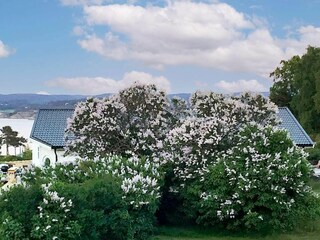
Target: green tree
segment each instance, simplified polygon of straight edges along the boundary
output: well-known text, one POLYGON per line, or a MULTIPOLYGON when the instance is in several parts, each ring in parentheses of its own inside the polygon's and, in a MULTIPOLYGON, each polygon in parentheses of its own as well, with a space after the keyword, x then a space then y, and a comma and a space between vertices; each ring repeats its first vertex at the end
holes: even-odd
POLYGON ((5 126, 0 129, 1 134, 0 137, 2 146, 4 143, 6 146, 6 155, 9 155, 9 146, 18 147, 24 145, 24 144, 27 140, 25 138, 18 136, 18 132, 13 130, 10 126, 5 126))
POLYGON ((294 56, 293 58, 288 61, 283 60, 280 62, 281 66, 276 68, 270 75, 274 80, 274 83, 270 90, 270 100, 277 104, 280 107, 289 107, 293 97, 297 94, 297 90, 295 85, 293 81, 294 74, 299 61, 301 60, 299 56, 294 56))
POLYGON ((19 137, 17 136, 16 138, 12 139, 12 143, 11 143, 15 150, 15 155, 17 155, 16 152, 16 148, 21 147, 19 146, 24 146, 24 145, 27 141, 28 140, 23 137, 19 137))
POLYGON ((277 68, 269 75, 274 78, 274 83, 270 90, 270 99, 279 106, 286 106, 290 107, 308 133, 316 133, 320 131, 320 55, 320 48, 313 47, 309 46, 306 53, 300 57, 299 56, 295 56, 286 61, 281 61, 281 66, 277 68))

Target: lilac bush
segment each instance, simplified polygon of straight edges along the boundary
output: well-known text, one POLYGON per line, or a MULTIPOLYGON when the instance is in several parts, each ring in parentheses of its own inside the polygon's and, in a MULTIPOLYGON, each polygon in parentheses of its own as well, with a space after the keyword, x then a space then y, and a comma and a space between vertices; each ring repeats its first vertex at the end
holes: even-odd
POLYGON ((167 151, 164 155, 166 160, 172 162, 177 179, 184 181, 188 179, 196 179, 203 181, 203 177, 206 172, 208 167, 217 161, 217 154, 226 149, 234 145, 233 138, 243 123, 255 122, 265 126, 277 123, 276 114, 277 110, 276 106, 267 100, 260 96, 247 93, 237 97, 229 98, 221 94, 196 92, 191 98, 191 109, 193 116, 185 118, 182 123, 171 130, 168 134, 166 140, 167 151))
POLYGON ((108 98, 100 100, 96 99, 90 99, 77 105, 74 115, 68 124, 67 133, 73 136, 68 142, 69 153, 74 152, 82 158, 89 159, 100 158, 109 154, 114 154, 128 157, 133 155, 142 156, 151 156, 156 160, 157 154, 162 147, 162 142, 165 138, 171 126, 172 119, 171 118, 169 101, 164 92, 160 91, 153 85, 134 85, 108 98))
MULTIPOLYGON (((298 147, 293 144, 285 131, 274 128, 279 121, 276 116, 277 107, 262 96, 246 93, 236 97, 227 97, 220 94, 196 92, 191 98, 191 111, 193 116, 185 118, 181 125, 174 127, 168 134, 165 146, 167 151, 165 157, 171 164, 173 171, 169 193, 165 193, 167 198, 178 199, 182 205, 177 207, 177 211, 183 212, 187 219, 196 221, 204 225, 213 225, 220 224, 229 228, 240 228, 256 230, 264 228, 273 229, 282 229, 291 227, 298 223, 293 218, 319 216, 319 209, 315 203, 320 201, 308 186, 308 180, 310 176, 310 167, 306 159, 306 154, 298 147)), ((166 205, 160 208, 165 209, 166 205)))
POLYGON ((318 196, 307 186, 310 175, 311 167, 306 159, 306 154, 302 149, 294 145, 286 132, 272 127, 267 127, 256 124, 250 124, 240 128, 238 132, 234 137, 234 145, 227 150, 220 152, 214 164, 209 167, 205 179, 205 188, 203 185, 198 204, 199 210, 198 222, 205 225, 215 225, 220 223, 229 228, 264 229, 280 229, 292 227, 296 224, 302 214, 311 218, 314 217, 319 209, 314 203, 319 201, 318 196))
MULTIPOLYGON (((144 85, 136 84, 110 97, 102 99, 90 98, 78 104, 72 117, 68 122, 68 127, 66 132, 68 153, 77 155, 80 159, 72 163, 58 164, 54 167, 34 168, 23 177, 27 187, 42 184, 53 184, 66 191, 56 191, 45 186, 45 198, 40 203, 33 221, 32 236, 41 239, 44 233, 52 232, 51 238, 57 237, 61 227, 58 222, 73 229, 72 234, 78 235, 78 228, 91 236, 90 228, 81 226, 83 219, 90 219, 93 215, 99 220, 95 228, 96 239, 107 233, 112 234, 114 239, 147 239, 151 231, 155 212, 161 201, 159 212, 171 214, 178 210, 183 212, 189 219, 203 225, 219 225, 233 229, 283 229, 291 227, 302 217, 311 218, 318 216, 318 198, 307 185, 310 172, 305 153, 293 144, 285 131, 277 129, 277 107, 267 99, 260 95, 245 93, 239 96, 226 96, 221 94, 197 92, 192 95, 189 103, 182 99, 176 98, 169 100, 164 92, 159 90, 153 85, 144 85), (61 208, 61 204, 83 210, 79 223, 61 208), (87 202, 88 195, 79 197, 76 190, 82 188, 96 196, 94 204, 87 202), (91 183, 102 188, 93 190, 85 185, 91 183), (77 201, 90 209, 89 213, 77 205, 77 201), (167 207, 174 198, 175 206, 167 207), (74 193, 76 201, 69 204, 74 193), (49 216, 42 222, 44 214, 49 216), (97 205, 102 211, 96 212, 97 205), (69 192, 68 198, 62 194, 69 192), (100 225, 105 226, 105 230, 101 230, 100 225)), ((7 215, 8 226, 20 225, 7 215)))

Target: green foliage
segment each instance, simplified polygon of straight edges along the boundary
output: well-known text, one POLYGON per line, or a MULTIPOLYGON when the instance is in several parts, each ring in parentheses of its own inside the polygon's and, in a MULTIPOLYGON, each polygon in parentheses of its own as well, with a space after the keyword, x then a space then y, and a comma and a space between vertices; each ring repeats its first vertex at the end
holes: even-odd
POLYGON ((2 192, 0 196, 0 218, 3 223, 0 228, 2 232, 1 236, 2 236, 4 240, 8 239, 21 239, 28 238, 32 227, 30 223, 32 218, 36 212, 38 204, 42 198, 42 194, 39 186, 34 185, 27 188, 20 186, 13 187, 8 191, 2 192))
MULTIPOLYGON (((78 164, 57 165, 56 167, 35 168, 24 177, 26 186, 15 187, 0 195, 0 206, 3 211, 0 212, 0 219, 5 223, 0 226, 2 233, 10 239, 81 239, 87 240, 102 239, 124 240, 147 239, 152 233, 155 220, 155 212, 157 208, 157 197, 150 194, 143 185, 138 187, 145 191, 145 196, 141 196, 139 191, 124 192, 128 187, 123 182, 121 177, 115 173, 111 162, 97 161, 85 161, 78 164), (142 202, 142 204, 137 203, 133 200, 142 202)), ((130 160, 123 158, 113 158, 114 169, 120 164, 125 164, 130 170, 130 160)), ((136 165, 135 171, 145 165, 136 165)), ((128 182, 130 175, 125 175, 128 182)), ((137 186, 132 181, 131 186, 137 186)))
POLYGON ((290 107, 290 102, 291 104, 292 99, 297 93, 296 85, 294 83, 293 79, 297 70, 297 66, 300 60, 300 56, 294 56, 288 61, 284 61, 283 59, 280 63, 282 67, 278 67, 269 75, 274 79, 274 83, 270 90, 270 97, 269 95, 270 100, 277 104, 280 107, 290 107))
POLYGON ((32 158, 32 150, 27 148, 27 150, 26 148, 22 154, 22 157, 18 159, 25 160, 31 160, 32 158))
POLYGON ((280 106, 285 106, 289 107, 297 117, 307 132, 312 133, 320 132, 320 69, 320 48, 308 46, 306 53, 302 57, 296 56, 287 61, 281 61, 281 67, 276 68, 275 71, 269 75, 274 78, 274 84, 270 90, 270 99, 280 106))
POLYGON ((6 162, 17 161, 18 159, 18 157, 13 155, 6 155, 4 156, 0 156, 0 161, 2 162, 6 162))
POLYGON ((23 230, 24 229, 22 224, 16 220, 11 216, 5 212, 4 212, 2 216, 3 219, 2 226, 0 229, 0 233, 3 238, 1 239, 6 240, 15 240, 26 239, 23 230))
POLYGON ((73 203, 71 199, 66 200, 65 197, 60 197, 56 191, 50 191, 50 185, 46 186, 42 186, 43 190, 43 199, 38 207, 38 213, 35 214, 32 219, 32 223, 33 227, 31 231, 31 235, 32 239, 78 239, 80 236, 80 226, 77 221, 78 220, 73 220, 73 214, 71 211, 73 207, 73 203))
POLYGON ((252 124, 238 128, 238 133, 230 137, 230 142, 235 143, 224 150, 217 152, 215 161, 208 165, 206 172, 202 178, 189 178, 178 186, 174 175, 168 178, 161 202, 160 210, 168 208, 170 212, 164 216, 164 223, 175 224, 187 223, 191 224, 195 221, 204 226, 226 228, 232 230, 241 230, 265 232, 292 229, 302 222, 309 222, 320 218, 320 199, 307 187, 310 176, 311 167, 306 159, 306 155, 300 148, 295 146, 285 131, 250 123, 252 124), (175 206, 171 206, 170 202, 174 202, 175 206))
POLYGON ((149 236, 153 227, 154 216, 153 215, 154 212, 143 208, 139 210, 134 209, 128 205, 126 201, 122 198, 123 194, 118 181, 109 175, 101 178, 94 178, 87 181, 80 185, 68 184, 60 184, 57 188, 68 198, 73 198, 74 206, 73 213, 78 222, 81 227, 81 239, 102 239, 106 236, 110 237, 110 239, 117 239, 121 240, 132 239, 144 239, 149 236))
POLYGON ((294 228, 298 222, 317 218, 320 216, 319 199, 308 187, 308 182, 310 174, 310 166, 306 160, 305 155, 299 148, 295 147, 285 131, 274 130, 270 128, 260 129, 256 126, 250 126, 240 130, 238 135, 234 138, 235 145, 220 156, 216 164, 211 166, 205 181, 205 186, 201 186, 203 191, 197 205, 200 214, 197 220, 204 225, 213 225, 220 224, 230 229, 247 229, 251 231, 290 229, 294 228))

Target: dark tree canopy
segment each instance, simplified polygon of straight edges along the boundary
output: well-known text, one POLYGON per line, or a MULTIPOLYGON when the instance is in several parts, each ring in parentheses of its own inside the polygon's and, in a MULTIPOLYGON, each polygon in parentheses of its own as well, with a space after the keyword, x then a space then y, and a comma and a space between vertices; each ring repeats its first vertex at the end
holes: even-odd
POLYGON ((270 99, 279 106, 287 106, 292 110, 299 120, 304 128, 310 133, 320 133, 320 48, 309 46, 306 53, 300 57, 299 56, 295 56, 286 61, 281 61, 281 66, 276 68, 270 75, 273 79, 274 83, 270 90, 270 99))

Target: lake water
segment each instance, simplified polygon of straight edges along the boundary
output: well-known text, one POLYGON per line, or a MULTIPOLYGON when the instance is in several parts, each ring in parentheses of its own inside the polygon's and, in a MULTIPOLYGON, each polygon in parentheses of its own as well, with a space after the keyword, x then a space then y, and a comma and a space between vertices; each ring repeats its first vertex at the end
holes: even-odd
MULTIPOLYGON (((11 127, 13 130, 18 132, 19 136, 21 136, 29 140, 34 120, 22 119, 14 119, 0 118, 0 128, 1 128, 5 126, 11 126, 11 127)), ((2 146, 1 151, 2 154, 5 154, 5 146, 2 146)), ((14 148, 10 148, 9 151, 10 154, 14 154, 14 148)), ((22 149, 17 149, 17 153, 19 153, 21 150, 22 149)))

